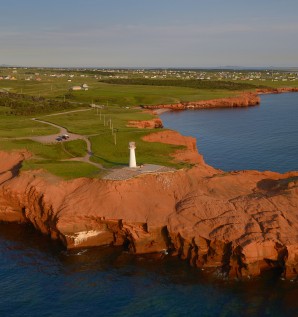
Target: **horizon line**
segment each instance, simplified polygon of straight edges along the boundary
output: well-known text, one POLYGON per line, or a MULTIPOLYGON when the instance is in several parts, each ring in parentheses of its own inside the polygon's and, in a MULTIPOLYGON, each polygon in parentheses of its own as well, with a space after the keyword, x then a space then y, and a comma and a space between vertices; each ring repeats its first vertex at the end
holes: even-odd
POLYGON ((149 70, 158 69, 178 69, 176 70, 192 69, 196 70, 207 69, 205 70, 212 69, 217 70, 222 69, 237 70, 235 69, 242 70, 253 70, 257 69, 261 70, 288 69, 297 69, 298 71, 298 66, 271 66, 273 65, 267 66, 232 66, 228 65, 220 66, 81 66, 51 66, 41 66, 29 65, 31 66, 26 65, 6 64, 1 64, 0 67, 3 68, 9 68, 13 67, 18 68, 37 68, 68 69, 128 69, 126 70, 133 69, 145 69, 149 70))

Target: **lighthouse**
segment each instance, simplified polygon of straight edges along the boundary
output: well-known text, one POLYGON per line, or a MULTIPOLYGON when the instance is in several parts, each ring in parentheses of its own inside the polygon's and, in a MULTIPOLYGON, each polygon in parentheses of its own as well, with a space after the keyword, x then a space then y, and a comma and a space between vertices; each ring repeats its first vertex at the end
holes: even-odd
POLYGON ((137 167, 136 162, 135 150, 136 146, 135 147, 135 142, 129 142, 130 158, 129 163, 129 167, 131 168, 135 168, 137 167))

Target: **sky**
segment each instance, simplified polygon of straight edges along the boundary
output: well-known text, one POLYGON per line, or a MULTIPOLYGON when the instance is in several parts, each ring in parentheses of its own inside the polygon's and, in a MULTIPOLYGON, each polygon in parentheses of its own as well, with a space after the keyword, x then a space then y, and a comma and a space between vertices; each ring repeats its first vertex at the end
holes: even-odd
POLYGON ((79 67, 214 67, 234 66, 255 67, 298 67, 298 43, 297 39, 298 29, 298 0, 141 0, 0 0, 0 64, 24 66, 79 67))

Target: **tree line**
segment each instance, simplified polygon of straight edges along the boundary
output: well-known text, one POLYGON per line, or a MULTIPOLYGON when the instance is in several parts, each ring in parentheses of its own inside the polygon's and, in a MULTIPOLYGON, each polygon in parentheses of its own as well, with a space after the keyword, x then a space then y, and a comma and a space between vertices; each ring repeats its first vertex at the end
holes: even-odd
POLYGON ((66 101, 61 101, 39 97, 13 93, 0 92, 0 106, 8 108, 7 109, 6 113, 12 115, 30 116, 32 115, 48 113, 63 110, 70 109, 75 107, 74 105, 66 101))
POLYGON ((129 85, 137 85, 160 86, 166 86, 183 87, 201 89, 218 89, 235 91, 236 90, 244 90, 262 88, 268 88, 262 85, 257 85, 246 83, 242 83, 227 81, 206 80, 180 79, 155 79, 133 78, 124 79, 120 78, 111 78, 109 79, 98 80, 101 82, 110 84, 129 85))

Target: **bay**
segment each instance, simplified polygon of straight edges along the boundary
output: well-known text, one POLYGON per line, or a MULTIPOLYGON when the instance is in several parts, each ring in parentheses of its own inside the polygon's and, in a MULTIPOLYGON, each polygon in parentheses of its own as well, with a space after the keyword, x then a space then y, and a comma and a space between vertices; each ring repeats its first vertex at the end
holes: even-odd
POLYGON ((203 155, 206 163, 215 167, 226 171, 239 170, 269 170, 279 172, 298 170, 298 93, 288 93, 286 94, 273 94, 261 96, 261 104, 255 107, 214 109, 192 110, 165 113, 160 115, 165 127, 178 131, 184 135, 192 136, 196 138, 199 153, 203 155))

